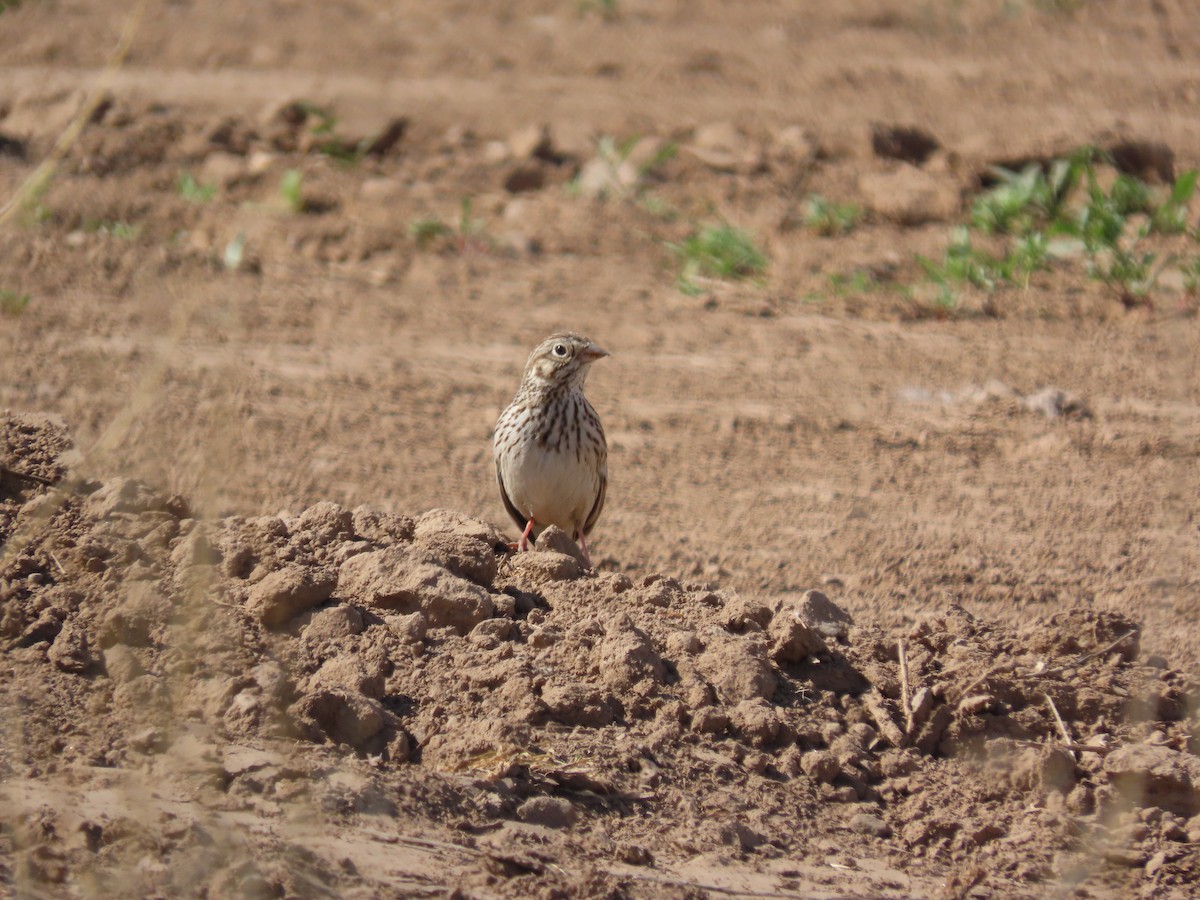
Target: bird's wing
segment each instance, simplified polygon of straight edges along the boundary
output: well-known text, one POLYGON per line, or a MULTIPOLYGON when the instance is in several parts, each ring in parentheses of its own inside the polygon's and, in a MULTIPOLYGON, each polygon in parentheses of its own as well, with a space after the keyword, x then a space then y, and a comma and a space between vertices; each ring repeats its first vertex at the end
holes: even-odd
POLYGON ((505 486, 499 460, 497 460, 496 469, 497 481, 504 506, 519 529, 523 530, 527 523, 526 518, 515 506, 509 496, 505 486))
POLYGON ((598 493, 594 504, 583 525, 582 532, 585 536, 590 533, 599 517, 603 508, 606 496, 607 480, 606 467, 601 469, 598 493))

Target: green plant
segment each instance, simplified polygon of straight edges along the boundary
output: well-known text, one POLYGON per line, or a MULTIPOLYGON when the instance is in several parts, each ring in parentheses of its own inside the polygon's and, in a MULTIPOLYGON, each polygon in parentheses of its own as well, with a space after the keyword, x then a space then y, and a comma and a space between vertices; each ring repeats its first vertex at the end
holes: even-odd
POLYGON ((139 237, 143 230, 141 225, 121 221, 101 220, 84 220, 83 231, 125 240, 133 240, 139 237))
POLYGON ((410 222, 408 231, 417 242, 418 247, 424 249, 438 239, 444 237, 450 237, 453 233, 453 229, 437 217, 421 217, 410 222))
POLYGON ((930 280, 945 288, 955 283, 967 283, 986 290, 994 290, 997 275, 991 258, 973 247, 969 230, 965 227, 960 226, 953 229, 943 260, 939 263, 922 256, 917 256, 917 261, 930 280))
POLYGON ((280 185, 280 194, 288 211, 294 214, 305 212, 306 204, 303 195, 303 176, 297 169, 289 169, 283 174, 280 185))
POLYGON ((1093 257, 1089 265, 1089 273, 1115 292, 1126 306, 1149 305, 1149 296, 1154 289, 1163 270, 1174 261, 1174 256, 1169 256, 1159 260, 1159 255, 1152 251, 1139 251, 1136 246, 1126 249, 1115 245, 1107 253, 1093 257))
POLYGON ((29 295, 21 293, 8 289, 0 289, 0 315, 14 317, 20 315, 28 306, 30 299, 29 295))
POLYGON ((205 204, 214 197, 217 191, 217 186, 209 184, 200 184, 188 171, 184 171, 179 174, 177 182, 178 192, 186 201, 197 204, 205 204))
MULTIPOLYGON (((620 141, 609 135, 604 135, 597 140, 595 160, 599 167, 599 184, 592 187, 591 191, 597 196, 604 196, 610 193, 642 199, 649 179, 664 165, 678 154, 679 144, 669 141, 647 145, 654 151, 648 154, 636 152, 646 138, 637 134, 620 141)), ((582 193, 581 174, 568 184, 568 190, 575 194, 582 193)))
POLYGON ((356 140, 337 135, 337 117, 330 109, 308 101, 299 101, 296 105, 305 115, 309 123, 309 132, 316 140, 313 147, 317 152, 342 163, 353 164, 360 162, 366 155, 377 135, 356 140))
POLYGON ((443 242, 458 253, 469 251, 486 252, 492 249, 493 242, 482 221, 472 217, 472 202, 470 198, 465 198, 461 201, 458 222, 452 226, 436 216, 421 217, 410 221, 409 232, 416 241, 419 248, 424 249, 430 247, 439 242, 443 242))
POLYGON ((1055 160, 1044 170, 1039 163, 1031 163, 1019 173, 999 167, 993 169, 994 175, 999 179, 998 184, 979 196, 972 205, 971 220, 975 227, 986 233, 1023 234, 1038 226, 1056 221, 1062 214, 1065 201, 1088 163, 1086 157, 1078 156, 1073 158, 1055 160))
POLYGON ((1185 232, 1188 227, 1189 204, 1195 192, 1200 174, 1197 170, 1189 170, 1178 177, 1167 200, 1151 212, 1151 230, 1160 234, 1173 235, 1185 232))
POLYGON ((683 263, 678 282, 685 292, 696 292, 700 289, 695 283, 696 278, 740 279, 759 276, 765 273, 768 261, 746 232, 723 222, 721 225, 709 226, 690 236, 681 244, 670 247, 683 263))
POLYGON ((808 196, 803 217, 803 224, 820 235, 833 236, 849 233, 855 228, 862 216, 862 211, 858 206, 851 204, 840 204, 826 199, 817 193, 808 196))

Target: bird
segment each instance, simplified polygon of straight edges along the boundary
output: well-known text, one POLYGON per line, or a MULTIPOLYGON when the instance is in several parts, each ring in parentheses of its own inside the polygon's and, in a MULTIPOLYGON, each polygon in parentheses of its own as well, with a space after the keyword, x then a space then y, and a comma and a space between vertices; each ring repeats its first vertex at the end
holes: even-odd
POLYGON ((554 333, 535 347, 528 358, 519 390, 496 422, 493 445, 498 485, 505 507, 522 534, 514 549, 525 552, 544 528, 557 525, 579 543, 586 566, 592 566, 586 540, 603 510, 607 485, 607 444, 600 418, 585 396, 583 386, 591 364, 611 354, 586 337, 570 332, 554 333))

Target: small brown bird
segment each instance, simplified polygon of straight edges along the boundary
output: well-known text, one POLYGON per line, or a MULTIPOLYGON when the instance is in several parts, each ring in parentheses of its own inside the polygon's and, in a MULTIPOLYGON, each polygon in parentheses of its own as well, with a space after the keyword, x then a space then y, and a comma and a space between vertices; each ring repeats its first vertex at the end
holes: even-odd
POLYGON ((507 510, 522 533, 516 549, 529 550, 529 542, 550 524, 560 527, 579 542, 585 561, 591 566, 586 540, 603 509, 607 482, 607 445, 600 419, 584 395, 583 386, 590 364, 610 354, 585 337, 571 333, 556 333, 534 348, 527 362, 520 389, 497 421, 493 446, 501 495, 507 510))

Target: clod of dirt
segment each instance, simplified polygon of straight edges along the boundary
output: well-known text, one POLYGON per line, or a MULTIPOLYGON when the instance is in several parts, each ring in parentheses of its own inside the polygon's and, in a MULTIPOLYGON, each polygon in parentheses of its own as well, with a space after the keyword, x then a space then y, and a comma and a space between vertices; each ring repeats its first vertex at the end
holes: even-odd
POLYGON ((451 573, 448 569, 418 560, 409 551, 395 547, 354 556, 345 562, 339 571, 338 594, 345 599, 376 609, 406 614, 419 611, 433 627, 451 626, 463 634, 493 613, 493 602, 487 590, 451 573))
POLYGON ((933 222, 945 222, 957 215, 960 204, 959 187, 946 175, 931 173, 908 164, 902 164, 893 170, 884 172, 866 172, 859 176, 858 186, 867 207, 880 216, 901 225, 916 226, 933 222))
POLYGON ((517 810, 517 815, 526 822, 551 828, 567 828, 574 824, 578 818, 577 810, 570 802, 562 798, 539 796, 525 801, 517 810))
POLYGON ((248 600, 248 608, 264 625, 275 626, 283 624, 302 612, 320 604, 330 597, 337 585, 337 579, 327 572, 298 565, 291 565, 269 574, 251 590, 248 600))
POLYGON ((871 127, 871 139, 872 151, 877 157, 898 160, 916 166, 922 165, 936 152, 941 148, 940 142, 932 135, 921 128, 873 123, 871 127))
POLYGON ((802 597, 793 614, 811 629, 824 637, 839 640, 845 640, 853 623, 852 617, 823 593, 816 590, 808 590, 802 597))
POLYGON ((1131 744, 1119 748, 1106 757, 1104 768, 1116 788, 1135 806, 1154 806, 1184 816, 1192 816, 1200 813, 1200 759, 1191 754, 1181 752, 1165 746, 1148 744, 1131 744))
POLYGON ((759 635, 751 634, 735 636, 719 629, 711 629, 702 635, 706 648, 695 660, 695 667, 712 686, 725 704, 734 704, 758 698, 769 699, 774 693, 779 682, 768 661, 766 641, 759 635))
POLYGON ((762 149, 729 122, 717 122, 698 127, 686 149, 707 166, 715 170, 724 172, 753 171, 763 164, 762 149))

